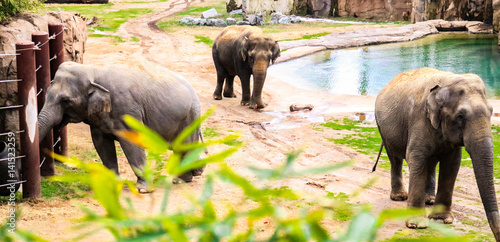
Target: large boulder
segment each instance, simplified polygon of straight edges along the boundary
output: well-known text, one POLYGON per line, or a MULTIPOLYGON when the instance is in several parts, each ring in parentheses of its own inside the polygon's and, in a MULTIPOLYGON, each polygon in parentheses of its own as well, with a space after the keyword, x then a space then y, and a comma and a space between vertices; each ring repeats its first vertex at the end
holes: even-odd
MULTIPOLYGON (((0 53, 15 53, 15 44, 21 40, 31 40, 31 34, 36 31, 43 31, 48 32, 48 24, 54 22, 62 22, 66 28, 63 33, 64 49, 65 60, 83 63, 83 56, 85 49, 85 42, 87 38, 87 28, 84 19, 76 15, 65 12, 50 12, 43 16, 32 14, 22 14, 17 16, 7 23, 0 25, 0 53)), ((17 83, 13 82, 7 83, 0 83, 0 106, 8 106, 17 104, 17 83)), ((15 56, 10 56, 0 55, 0 80, 11 79, 15 79, 17 74, 16 63, 15 56)), ((18 114, 17 110, 2 110, 0 113, 0 130, 5 131, 18 130, 18 114)), ((1 136, 0 140, 2 140, 7 136, 1 136)))

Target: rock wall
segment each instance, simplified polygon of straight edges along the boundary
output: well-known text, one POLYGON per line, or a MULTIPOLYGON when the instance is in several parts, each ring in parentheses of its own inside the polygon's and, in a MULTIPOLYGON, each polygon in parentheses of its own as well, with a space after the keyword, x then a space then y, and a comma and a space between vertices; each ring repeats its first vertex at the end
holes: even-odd
MULTIPOLYGON (((271 12, 280 12, 287 15, 291 13, 293 6, 294 0, 247 0, 247 11, 249 14, 254 13, 262 13, 271 14, 271 12)), ((229 8, 229 6, 236 6, 237 9, 242 7, 242 0, 226 0, 227 11, 234 10, 229 8)))
MULTIPOLYGON (((85 42, 87 38, 87 30, 85 21, 81 17, 65 12, 51 12, 43 16, 31 14, 23 14, 4 24, 0 25, 0 53, 15 53, 15 44, 20 40, 31 40, 31 33, 38 31, 43 31, 48 32, 48 24, 52 22, 63 22, 66 28, 63 34, 65 53, 65 60, 82 63, 85 49, 85 42)), ((8 83, 0 83, 0 106, 8 106, 17 104, 17 83, 12 82, 8 83)), ((17 74, 15 56, 0 56, 0 80, 11 79, 15 79, 17 74)), ((17 110, 0 110, 0 133, 7 131, 18 129, 18 114, 17 110)), ((1 140, 6 136, 2 136, 1 140)))
POLYGON ((345 17, 355 17, 366 20, 386 20, 392 21, 408 19, 412 9, 412 4, 411 0, 338 0, 338 16, 345 17))

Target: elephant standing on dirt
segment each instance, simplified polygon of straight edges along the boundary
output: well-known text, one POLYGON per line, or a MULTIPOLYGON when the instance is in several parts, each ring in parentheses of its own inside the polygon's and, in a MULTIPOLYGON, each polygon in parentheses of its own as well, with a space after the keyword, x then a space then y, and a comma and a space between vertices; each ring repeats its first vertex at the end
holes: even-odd
MULTIPOLYGON (((454 222, 451 210, 453 191, 462 156, 463 145, 471 157, 478 187, 490 226, 497 241, 500 239, 500 223, 493 177, 493 148, 491 126, 492 107, 487 101, 485 85, 479 76, 472 74, 459 75, 430 68, 402 72, 392 80, 377 96, 375 110, 376 121, 391 164, 391 199, 399 201, 408 199, 409 207, 424 208, 425 203, 440 205, 444 208, 441 212, 434 210, 428 217, 432 219, 439 219, 448 224, 454 222), (404 187, 402 177, 403 158, 408 162, 410 177, 408 194, 404 187), (439 161, 440 165, 437 194, 435 194, 436 166, 439 161)), ((426 228, 428 220, 420 216, 406 220, 406 226, 410 228, 426 228)))
POLYGON ((212 54, 217 73, 217 85, 213 95, 215 100, 221 100, 224 81, 226 81, 223 93, 224 97, 232 98, 236 97, 233 88, 234 78, 237 74, 241 80, 242 92, 242 96, 241 105, 256 109, 260 109, 266 106, 262 100, 262 91, 270 62, 274 63, 276 59, 280 56, 280 49, 277 41, 270 38, 265 37, 261 29, 257 27, 249 26, 231 26, 224 29, 215 40, 212 49, 212 54), (250 76, 253 75, 253 90, 250 96, 250 76))
MULTIPOLYGON (((106 167, 118 173, 118 165, 114 140, 118 140, 128 161, 132 168, 142 170, 146 157, 144 149, 114 134, 117 131, 130 129, 122 120, 123 115, 130 115, 148 126, 170 142, 185 128, 200 116, 200 103, 197 95, 191 85, 182 77, 164 68, 154 73, 147 73, 131 67, 114 65, 103 67, 84 65, 71 62, 64 62, 59 68, 52 83, 47 90, 46 102, 39 115, 39 139, 42 140, 52 128, 63 126, 69 123, 76 123, 83 122, 90 125, 92 140, 99 156, 106 167)), ((201 175, 202 168, 179 176, 186 182, 190 182, 193 175, 201 175)), ((137 173, 137 186, 140 192, 146 192, 147 184, 137 173)), ((202 136, 200 129, 188 138, 187 142, 197 142, 202 136)))

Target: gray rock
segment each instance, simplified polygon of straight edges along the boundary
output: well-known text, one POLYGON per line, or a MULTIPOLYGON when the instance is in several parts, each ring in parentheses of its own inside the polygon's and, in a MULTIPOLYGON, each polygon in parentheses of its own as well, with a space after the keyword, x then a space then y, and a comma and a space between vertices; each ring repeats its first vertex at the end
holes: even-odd
POLYGON ((210 18, 212 19, 208 19, 206 25, 209 26, 216 26, 217 20, 218 19, 210 18))
POLYGON ((207 19, 212 17, 216 17, 218 14, 215 8, 211 8, 213 9, 210 9, 206 11, 205 10, 202 14, 202 18, 203 18, 207 19))
POLYGON ((272 19, 269 23, 270 25, 274 25, 278 24, 278 21, 274 19, 272 19))
POLYGON ((300 23, 301 21, 299 17, 293 17, 292 19, 291 17, 291 22, 294 23, 300 23))
POLYGON ((281 24, 289 24, 291 23, 291 19, 289 17, 285 16, 281 18, 280 18, 278 22, 281 24))
POLYGON ((193 25, 194 23, 194 18, 192 17, 183 17, 179 22, 182 24, 189 25, 193 25))
POLYGON ((195 18, 194 21, 194 25, 197 25, 202 26, 206 25, 207 21, 206 19, 199 18, 195 18))
POLYGON ((215 25, 217 27, 227 27, 227 25, 225 21, 221 19, 217 19, 215 25))
POLYGON ((230 15, 238 14, 242 14, 242 9, 237 9, 232 11, 231 10, 230 15))
POLYGON ((248 21, 239 21, 235 24, 240 25, 250 25, 250 22, 248 21))
POLYGON ((226 18, 227 25, 235 25, 236 24, 236 20, 233 18, 226 18))
POLYGON ((248 15, 248 20, 251 26, 252 25, 264 25, 265 23, 261 14, 250 14, 252 15, 248 15))

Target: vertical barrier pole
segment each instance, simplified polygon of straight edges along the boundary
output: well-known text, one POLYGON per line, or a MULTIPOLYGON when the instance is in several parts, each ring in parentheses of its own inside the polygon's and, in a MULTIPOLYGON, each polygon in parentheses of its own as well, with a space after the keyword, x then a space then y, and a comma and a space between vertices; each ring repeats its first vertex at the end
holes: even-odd
POLYGON ((16 52, 19 54, 16 59, 17 65, 17 78, 23 80, 18 83, 18 103, 24 106, 19 109, 19 115, 20 129, 25 131, 20 135, 21 151, 26 156, 21 159, 21 171, 22 179, 28 181, 22 185, 23 198, 37 198, 41 197, 41 187, 38 132, 37 110, 35 58, 34 43, 27 40, 23 40, 16 43, 16 52))
MULTIPOLYGON (((49 41, 51 62, 50 64, 51 74, 51 79, 54 79, 55 74, 59 67, 64 61, 64 55, 63 36, 62 32, 64 27, 62 23, 49 23, 49 34, 52 36, 58 35, 56 38, 49 41)), ((69 155, 68 154, 67 127, 65 126, 58 130, 54 129, 53 132, 53 138, 56 143, 54 147, 54 152, 61 155, 65 156, 69 155)))
MULTIPOLYGON (((51 78, 50 74, 49 47, 48 40, 49 42, 49 33, 41 31, 36 32, 32 33, 32 39, 35 44, 39 46, 40 49, 36 51, 36 65, 37 93, 38 113, 40 112, 45 102, 46 91, 50 84, 51 78)), ((40 144, 40 160, 41 164, 40 169, 42 176, 52 176, 55 174, 54 165, 54 158, 49 154, 53 152, 53 139, 52 132, 49 132, 40 144)))

